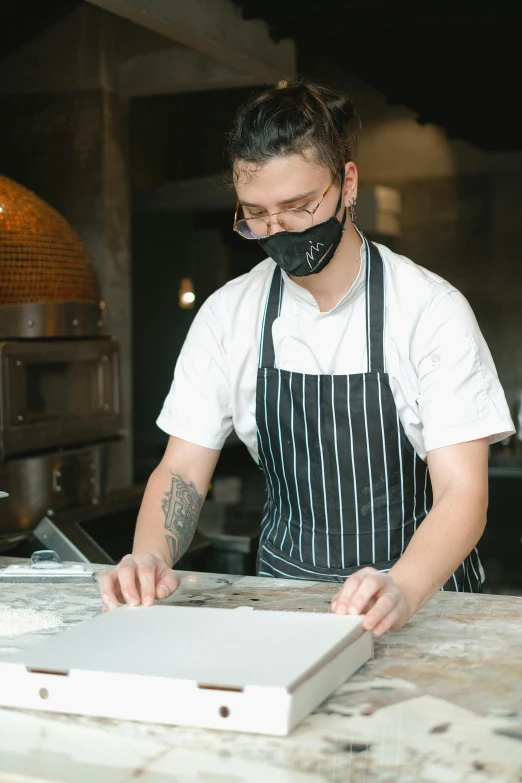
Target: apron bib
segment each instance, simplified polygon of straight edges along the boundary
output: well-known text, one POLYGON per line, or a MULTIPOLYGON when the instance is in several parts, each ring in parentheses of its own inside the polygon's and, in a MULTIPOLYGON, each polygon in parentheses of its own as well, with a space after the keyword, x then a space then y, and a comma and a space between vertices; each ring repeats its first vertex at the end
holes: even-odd
MULTIPOLYGON (((283 283, 280 267, 276 267, 266 305, 262 329, 257 383, 256 410, 259 462, 267 480, 267 500, 264 510, 257 564, 258 575, 340 582, 362 567, 371 566, 383 571, 389 570, 401 556, 416 530, 428 514, 433 502, 428 466, 419 456, 406 436, 399 418, 385 369, 384 350, 384 267, 378 248, 364 239, 366 247, 366 319, 368 372, 354 375, 308 375, 276 368, 272 327, 281 310, 283 283)), ((478 554, 474 549, 442 589, 472 592, 481 591, 481 567, 478 554)))

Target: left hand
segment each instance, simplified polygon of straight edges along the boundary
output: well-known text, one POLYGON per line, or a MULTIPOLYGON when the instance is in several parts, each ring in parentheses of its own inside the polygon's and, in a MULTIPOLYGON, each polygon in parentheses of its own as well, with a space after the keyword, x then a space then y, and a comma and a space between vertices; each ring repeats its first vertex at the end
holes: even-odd
POLYGON ((379 636, 390 630, 397 630, 409 620, 413 613, 404 595, 388 573, 380 572, 371 567, 366 567, 350 576, 333 599, 331 608, 334 613, 343 615, 348 614, 352 615, 365 614, 362 625, 364 629, 373 631, 374 636, 379 636))

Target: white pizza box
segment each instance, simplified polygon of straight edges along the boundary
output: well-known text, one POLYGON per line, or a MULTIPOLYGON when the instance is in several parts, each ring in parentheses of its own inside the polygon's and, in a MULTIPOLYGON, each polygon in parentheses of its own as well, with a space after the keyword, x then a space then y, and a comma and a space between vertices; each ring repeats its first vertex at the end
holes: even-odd
POLYGON ((0 706, 6 706, 118 719, 278 735, 286 734, 373 655, 372 633, 362 631, 362 616, 340 616, 329 613, 272 611, 156 605, 152 607, 122 607, 62 632, 0 661, 0 706))

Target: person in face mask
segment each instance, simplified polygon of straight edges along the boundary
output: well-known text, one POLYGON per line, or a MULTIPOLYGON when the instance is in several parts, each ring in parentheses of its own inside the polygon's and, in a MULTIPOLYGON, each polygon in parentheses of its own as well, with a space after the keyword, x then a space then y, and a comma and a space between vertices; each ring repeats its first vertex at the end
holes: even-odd
MULTIPOLYGON (((248 239, 256 239, 265 252, 288 274, 300 277, 316 274, 323 270, 336 253, 342 238, 346 217, 346 208, 343 208, 342 188, 344 183, 345 172, 344 168, 334 178, 314 209, 310 210, 305 206, 287 209, 273 215, 266 213, 262 217, 250 207, 242 206, 247 216, 244 220, 237 220, 237 209, 233 228, 241 235, 248 239), (341 186, 339 197, 334 215, 323 222, 313 224, 314 216, 318 211, 325 197, 337 179, 341 186), (274 216, 277 220, 275 231, 270 220, 274 216), (342 219, 337 219, 340 210, 344 213, 342 219)), ((353 207, 356 200, 354 196, 352 200, 353 207)))
POLYGON ((212 295, 198 311, 177 364, 174 380, 157 424, 171 436, 163 461, 151 476, 139 516, 133 553, 99 580, 106 610, 121 601, 149 604, 173 591, 179 582, 171 568, 190 544, 209 482, 225 440, 234 428, 266 476, 267 493, 257 564, 258 576, 327 581, 340 585, 331 607, 337 613, 365 613, 363 625, 377 635, 402 626, 438 589, 479 592, 484 576, 476 548, 486 521, 488 445, 513 433, 513 424, 490 354, 467 302, 449 283, 385 247, 368 241, 354 225, 358 178, 354 155, 358 117, 350 101, 343 94, 306 80, 264 90, 239 110, 228 141, 238 202, 232 228, 243 238, 260 243, 268 258, 212 295))
POLYGON ((321 272, 334 257, 344 237, 343 250, 350 241, 360 247, 355 230, 345 232, 347 210, 345 202, 348 198, 353 219, 357 189, 357 171, 352 161, 356 139, 357 112, 346 98, 337 100, 337 117, 327 106, 325 92, 311 85, 299 84, 292 87, 283 82, 274 92, 262 94, 239 112, 230 138, 229 147, 238 199, 233 229, 246 239, 255 239, 267 254, 288 274, 300 278, 321 272), (279 104, 274 117, 277 127, 268 121, 262 129, 264 112, 274 111, 274 98, 279 104), (269 198, 276 208, 275 212, 249 200, 259 197, 269 198), (320 192, 328 168, 333 175, 328 186, 320 192), (282 142, 293 122, 292 141, 282 142), (289 195, 288 186, 291 182, 300 191, 289 195), (333 209, 332 197, 338 202, 333 209), (277 204, 278 193, 283 197, 277 204), (301 112, 295 111, 297 102, 301 112))

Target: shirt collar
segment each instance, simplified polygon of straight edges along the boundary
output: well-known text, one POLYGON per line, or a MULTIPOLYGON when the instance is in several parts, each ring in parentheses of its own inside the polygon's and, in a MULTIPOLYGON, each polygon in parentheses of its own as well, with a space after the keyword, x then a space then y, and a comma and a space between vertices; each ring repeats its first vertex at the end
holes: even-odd
MULTIPOLYGON (((360 249, 360 262, 357 276, 351 287, 338 303, 333 308, 322 315, 326 315, 346 306, 349 302, 353 302, 364 289, 365 285, 366 255, 366 244, 362 235, 358 232, 363 240, 360 249)), ((310 309, 319 313, 319 307, 316 300, 309 291, 292 280, 285 271, 282 270, 282 275, 285 286, 285 290, 293 297, 310 309)))

